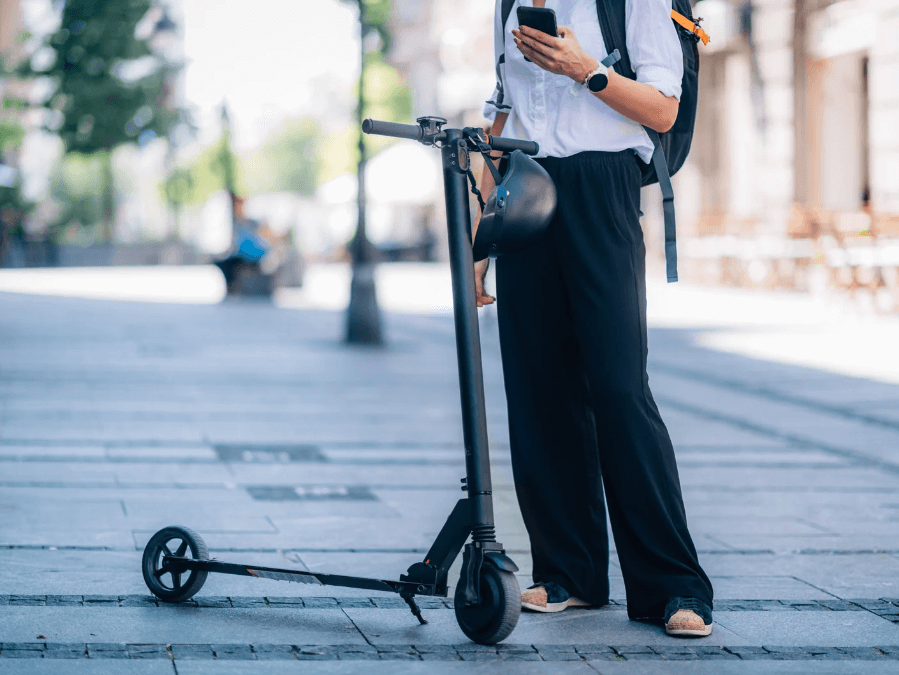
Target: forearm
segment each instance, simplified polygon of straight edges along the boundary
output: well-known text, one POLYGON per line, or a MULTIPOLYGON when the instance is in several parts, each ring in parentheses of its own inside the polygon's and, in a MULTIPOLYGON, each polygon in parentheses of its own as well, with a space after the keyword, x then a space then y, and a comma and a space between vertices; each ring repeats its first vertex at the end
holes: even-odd
POLYGON ((679 103, 676 98, 666 96, 653 86, 627 78, 610 69, 608 83, 605 89, 593 94, 614 110, 628 118, 661 133, 668 131, 676 120, 679 103))
MULTIPOLYGON (((479 183, 478 188, 485 199, 495 187, 495 181, 492 173, 486 165, 485 165, 482 171, 481 179, 479 183)), ((508 113, 497 113, 489 132, 490 136, 501 136, 505 123, 508 117, 508 113)), ((472 237, 475 235, 480 219, 480 212, 479 210, 473 222, 472 237)), ((499 159, 493 161, 498 168, 499 159)))

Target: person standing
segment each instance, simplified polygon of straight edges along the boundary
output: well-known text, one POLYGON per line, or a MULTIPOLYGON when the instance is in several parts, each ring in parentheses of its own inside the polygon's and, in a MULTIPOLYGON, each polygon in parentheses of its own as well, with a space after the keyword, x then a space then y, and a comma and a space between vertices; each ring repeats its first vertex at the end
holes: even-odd
MULTIPOLYGON (((515 486, 532 549, 534 585, 522 593, 522 607, 538 611, 560 611, 572 606, 603 606, 609 601, 609 545, 606 527, 606 503, 626 589, 629 618, 663 621, 671 636, 706 636, 712 631, 713 588, 700 563, 688 528, 672 442, 650 391, 648 380, 644 242, 640 221, 641 161, 649 163, 654 147, 642 125, 662 133, 671 128, 677 116, 683 71, 682 53, 668 0, 626 0, 627 47, 637 80, 627 79, 599 63, 607 54, 597 15, 596 0, 533 0, 533 6, 554 9, 559 23, 559 38, 518 24, 515 8, 529 0, 517 0, 504 27, 496 0, 495 55, 506 54, 498 85, 484 112, 492 122, 491 134, 539 142, 538 161, 554 180, 558 194, 557 213, 543 237, 526 250, 498 258, 495 284, 515 486)), ((478 307, 495 302, 484 286, 489 259, 474 264, 478 307)), ((481 189, 490 192, 495 182, 485 167, 481 189)))

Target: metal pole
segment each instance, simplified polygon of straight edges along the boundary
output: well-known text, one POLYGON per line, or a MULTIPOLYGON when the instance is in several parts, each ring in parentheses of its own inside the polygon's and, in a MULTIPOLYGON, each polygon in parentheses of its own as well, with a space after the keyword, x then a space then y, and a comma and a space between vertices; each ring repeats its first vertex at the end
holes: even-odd
POLYGON ((360 36, 360 51, 361 61, 357 108, 357 127, 359 131, 359 160, 357 168, 357 208, 358 214, 357 229, 350 246, 353 273, 350 292, 350 302, 348 307, 346 341, 352 344, 380 345, 383 343, 379 308, 377 302, 374 274, 374 265, 371 259, 370 248, 366 233, 365 172, 367 157, 362 126, 364 115, 365 36, 366 30, 363 0, 359 0, 360 36))
POLYGON ((449 248, 451 266, 456 339, 466 463, 468 492, 472 510, 472 530, 475 541, 495 540, 485 401, 471 241, 471 225, 466 176, 452 168, 458 161, 453 141, 462 135, 459 129, 446 130, 446 137, 442 151, 449 248))

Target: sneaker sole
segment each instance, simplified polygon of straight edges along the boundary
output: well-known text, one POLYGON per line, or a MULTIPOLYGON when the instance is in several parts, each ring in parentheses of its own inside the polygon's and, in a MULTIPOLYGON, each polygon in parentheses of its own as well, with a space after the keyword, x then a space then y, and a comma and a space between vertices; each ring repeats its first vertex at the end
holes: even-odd
POLYGON ((544 606, 536 605, 524 602, 521 603, 521 607, 531 611, 543 613, 555 613, 563 611, 569 607, 589 608, 588 604, 576 598, 569 598, 568 600, 558 603, 548 603, 544 606))
POLYGON ((666 627, 666 633, 671 636, 680 637, 708 637, 712 632, 712 626, 710 625, 701 630, 691 629, 670 629, 666 627))

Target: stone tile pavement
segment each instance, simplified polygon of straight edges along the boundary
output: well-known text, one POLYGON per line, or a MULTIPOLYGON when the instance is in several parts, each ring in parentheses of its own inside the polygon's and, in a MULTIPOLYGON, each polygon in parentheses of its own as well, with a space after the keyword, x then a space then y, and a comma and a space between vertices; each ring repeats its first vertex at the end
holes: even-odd
MULTIPOLYGON (((143 302, 0 292, 0 673, 208 673, 353 672, 617 673, 898 672, 899 610, 899 375, 893 355, 880 346, 896 325, 884 319, 823 320, 800 299, 705 291, 678 286, 650 292, 651 382, 676 446, 691 530, 716 590, 716 630, 710 639, 685 643, 668 638, 657 626, 627 621, 623 583, 615 557, 610 572, 615 603, 600 610, 524 616, 508 643, 488 650, 466 643, 446 599, 422 601, 430 625, 419 627, 397 598, 358 591, 213 575, 193 602, 171 607, 149 598, 139 571, 141 547, 160 526, 180 523, 200 531, 215 557, 232 561, 394 578, 424 553, 457 498, 463 463, 451 319, 435 300, 386 316, 389 344, 382 350, 348 348, 340 343, 343 315, 310 298, 282 296, 276 304, 228 302, 143 302), (791 346, 797 334, 806 336, 808 349, 791 346), (834 362, 825 365, 816 354, 828 349, 834 362)), ((529 584, 528 546, 512 485, 495 315, 481 314, 498 533, 529 584)), ((386 307, 404 309, 394 289, 413 288, 423 297, 446 298, 440 269, 385 268, 386 307)))

